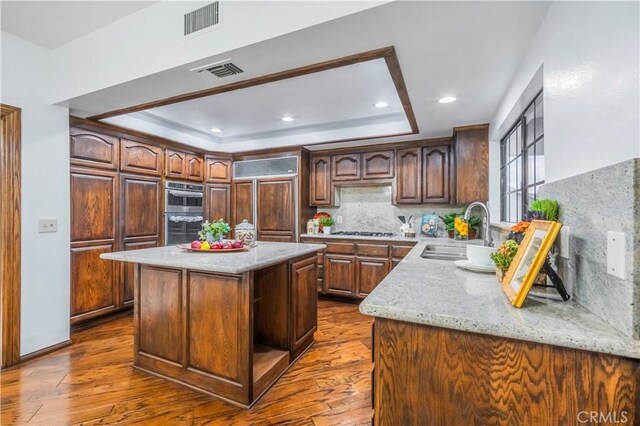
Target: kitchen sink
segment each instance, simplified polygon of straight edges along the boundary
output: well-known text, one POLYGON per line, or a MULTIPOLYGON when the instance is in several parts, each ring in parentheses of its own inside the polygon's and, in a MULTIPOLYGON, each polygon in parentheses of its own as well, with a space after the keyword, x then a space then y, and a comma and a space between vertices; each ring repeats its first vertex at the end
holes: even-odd
POLYGON ((446 261, 467 260, 466 251, 466 245, 462 245, 458 246, 454 245, 444 245, 428 244, 423 251, 421 255, 422 258, 437 260, 448 260, 446 261))

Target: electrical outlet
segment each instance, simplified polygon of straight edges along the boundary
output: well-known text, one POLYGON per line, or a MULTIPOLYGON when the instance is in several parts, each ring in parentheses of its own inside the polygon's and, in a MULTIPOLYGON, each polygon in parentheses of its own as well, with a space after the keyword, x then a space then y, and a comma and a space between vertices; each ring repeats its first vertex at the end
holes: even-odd
POLYGON ((607 231, 607 273, 622 279, 626 279, 626 237, 625 233, 621 232, 607 231))
POLYGON ((563 227, 560 232, 560 255, 562 258, 569 259, 570 257, 570 241, 571 227, 563 227))
POLYGON ((342 224, 343 222, 343 217, 341 215, 337 215, 336 218, 336 223, 338 224, 342 224))
POLYGON ((39 233, 53 233, 57 232, 58 226, 57 219, 39 219, 38 224, 38 229, 39 233))

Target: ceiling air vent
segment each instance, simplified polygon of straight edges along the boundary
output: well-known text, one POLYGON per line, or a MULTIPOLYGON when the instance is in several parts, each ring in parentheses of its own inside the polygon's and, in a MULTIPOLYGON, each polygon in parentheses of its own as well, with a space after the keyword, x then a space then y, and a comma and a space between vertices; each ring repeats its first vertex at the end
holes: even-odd
POLYGON ((241 74, 243 74, 245 71, 235 64, 231 62, 231 58, 221 61, 192 69, 190 71, 196 72, 200 75, 206 78, 213 80, 217 80, 226 78, 241 74))
POLYGON ((220 9, 219 0, 210 4, 193 11, 184 15, 184 36, 188 36, 203 30, 214 27, 220 23, 220 9))

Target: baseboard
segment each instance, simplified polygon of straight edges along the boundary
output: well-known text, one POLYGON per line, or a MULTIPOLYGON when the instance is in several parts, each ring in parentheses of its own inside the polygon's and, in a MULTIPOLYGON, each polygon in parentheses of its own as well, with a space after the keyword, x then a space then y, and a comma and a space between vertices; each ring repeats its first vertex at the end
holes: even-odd
POLYGON ((68 346, 73 342, 69 339, 66 340, 51 346, 46 347, 41 349, 22 356, 20 358, 20 364, 42 356, 53 352, 68 346))

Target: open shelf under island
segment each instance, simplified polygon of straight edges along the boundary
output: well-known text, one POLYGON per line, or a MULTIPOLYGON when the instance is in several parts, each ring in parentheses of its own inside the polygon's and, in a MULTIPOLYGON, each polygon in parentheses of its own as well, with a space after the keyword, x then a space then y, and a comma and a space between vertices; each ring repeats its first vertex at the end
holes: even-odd
POLYGON ((318 244, 259 242, 257 246, 246 252, 226 253, 187 253, 174 246, 102 254, 103 259, 134 263, 134 367, 246 407, 251 407, 303 352, 311 346, 317 326, 317 252, 325 247, 318 244))

